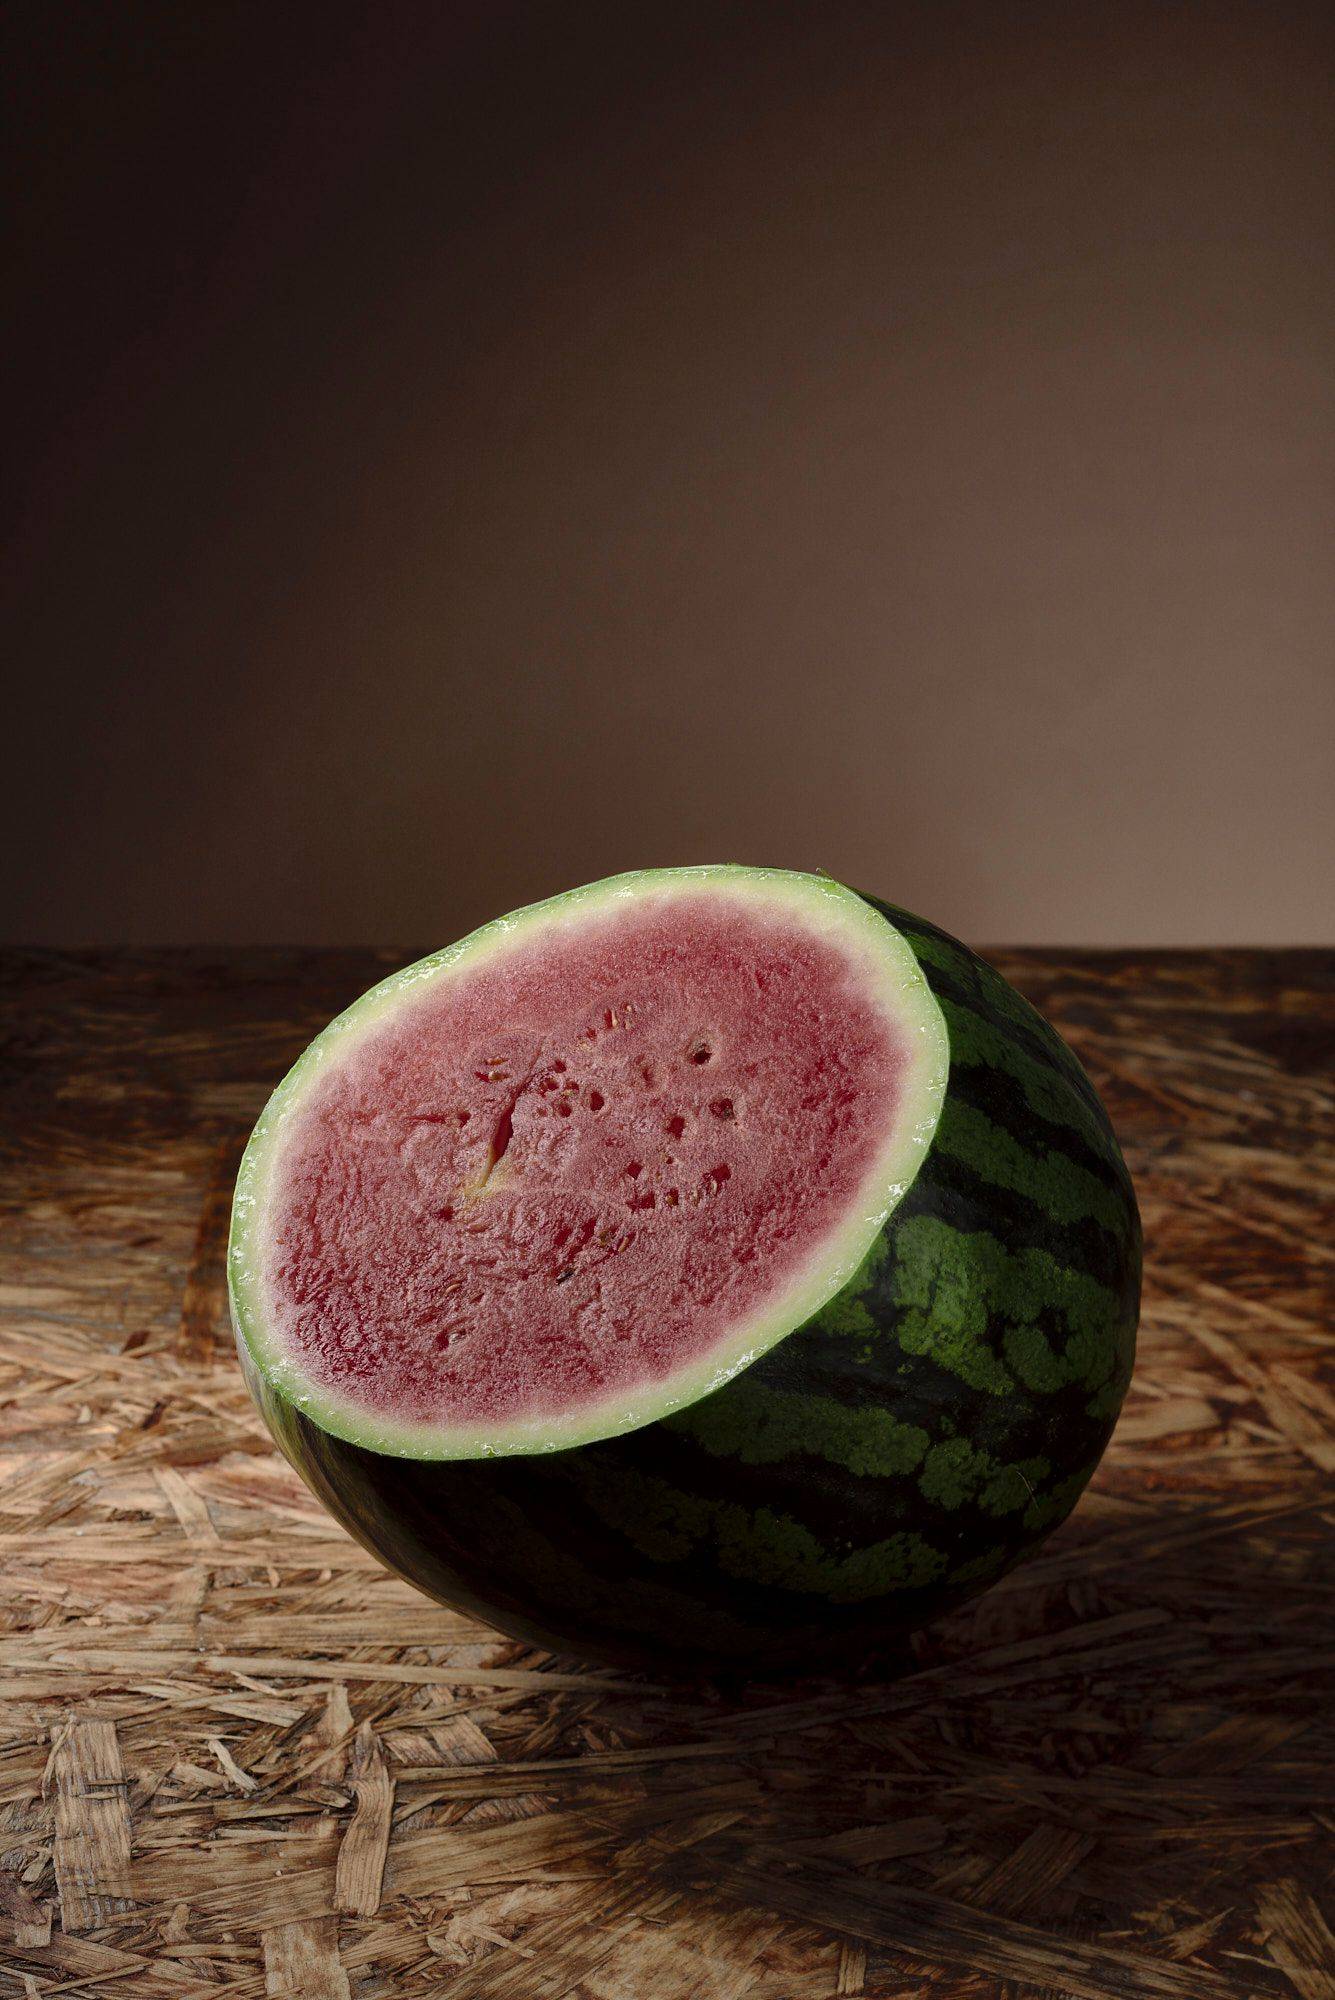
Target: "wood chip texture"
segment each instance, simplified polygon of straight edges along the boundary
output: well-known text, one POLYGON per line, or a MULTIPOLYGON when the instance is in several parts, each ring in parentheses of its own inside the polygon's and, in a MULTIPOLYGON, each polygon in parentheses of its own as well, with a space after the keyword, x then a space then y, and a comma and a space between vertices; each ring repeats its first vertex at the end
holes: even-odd
POLYGON ((1087 2000, 1333 2000, 1335 1407, 1329 1310, 1335 1277, 1335 955, 1310 952, 1004 952, 992 956, 1077 1047, 1114 1115, 1143 1202, 1148 1268, 1139 1364, 1124 1418, 1091 1492, 1046 1549, 987 1597, 931 1628, 895 1675, 683 1691, 540 1654, 414 1595, 339 1531, 280 1460, 250 1407, 230 1350, 222 1276, 228 1198, 241 1145, 269 1090, 317 1028, 405 953, 201 951, 11 953, 3 961, 0 1081, 0 1993, 326 2000, 822 2000, 838 1995, 1087 2000))

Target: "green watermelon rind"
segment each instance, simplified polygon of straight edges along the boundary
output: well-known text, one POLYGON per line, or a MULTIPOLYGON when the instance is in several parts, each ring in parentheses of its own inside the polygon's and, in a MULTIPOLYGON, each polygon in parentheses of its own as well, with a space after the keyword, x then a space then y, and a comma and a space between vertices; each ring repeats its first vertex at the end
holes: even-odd
POLYGON ((553 1453, 437 1463, 411 1462, 331 1434, 246 1363, 255 1394, 279 1443, 314 1490, 365 1546, 420 1587, 532 1642, 610 1660, 692 1671, 715 1660, 768 1669, 836 1664, 884 1646, 991 1585, 1068 1517, 1101 1459, 1132 1373, 1139 1300, 1142 1237, 1134 1191, 1105 1110, 1074 1052, 1001 975, 950 935, 896 907, 863 899, 912 950, 946 1022, 951 1059, 944 1100, 920 1169, 852 1274, 812 1317, 714 1392, 631 1431, 553 1453))

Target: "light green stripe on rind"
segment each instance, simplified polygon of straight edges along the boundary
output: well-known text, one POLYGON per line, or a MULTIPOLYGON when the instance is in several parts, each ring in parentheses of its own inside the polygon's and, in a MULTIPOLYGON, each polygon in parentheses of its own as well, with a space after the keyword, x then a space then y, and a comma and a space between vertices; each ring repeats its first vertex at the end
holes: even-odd
MULTIPOLYGON (((1022 1526, 1027 1536, 1038 1535, 1060 1523, 1073 1509, 1097 1468, 1098 1462, 1096 1458, 1056 1485, 1047 1495, 1033 1496, 1023 1515, 1022 1526)), ((992 1580, 1018 1552, 1014 1547, 1003 1544, 993 1547, 951 1569, 946 1581, 953 1586, 968 1586, 992 1580)))
MULTIPOLYGON (((865 1602, 897 1591, 924 1588, 943 1577, 948 1559, 921 1534, 905 1530, 839 1556, 791 1516, 764 1507, 751 1511, 735 1502, 697 1496, 653 1475, 590 1462, 583 1467, 580 1488, 586 1501, 652 1562, 673 1563, 686 1560, 706 1543, 721 1572, 744 1582, 843 1603, 865 1602)), ((1028 1471, 1044 1469, 1044 1460, 1030 1460, 1002 1471, 1017 1474, 1029 1499, 1022 1526, 1031 1533, 1059 1519, 1073 1506, 1094 1467, 1085 1467, 1042 1497, 1034 1494, 1028 1471)), ((1009 1552, 999 1547, 978 1560, 977 1579, 1003 1563, 1009 1552)), ((951 1582, 967 1583, 976 1579, 972 1562, 951 1573, 951 1582)), ((956 1505, 965 1498, 964 1485, 971 1477, 958 1456, 954 1462, 962 1477, 956 1505)), ((1001 1507, 983 1502, 986 1512, 1001 1513, 1001 1507)))
POLYGON ((1120 1388, 1117 1295, 1085 1273, 1060 1264, 1046 1252, 1030 1247, 1012 1253, 988 1232, 961 1232, 932 1216, 914 1216, 898 1226, 891 1292, 903 1312, 895 1330, 899 1342, 909 1353, 930 1358, 979 1391, 999 1395, 1014 1392, 1018 1380, 1040 1395, 1074 1384, 1091 1392, 1090 1416, 1105 1416, 1107 1395, 1120 1388), (1060 1313, 1070 1331, 1064 1350, 1056 1352, 1038 1322, 1044 1311, 1060 1313), (987 1340, 992 1319, 1004 1320, 1003 1362, 987 1340))
POLYGON ((989 1183, 1028 1198, 1059 1223, 1067 1224, 1093 1219, 1120 1240, 1127 1232, 1127 1214, 1123 1198, 1100 1178, 1059 1152, 1031 1150, 974 1107, 951 1096, 946 1102, 936 1131, 935 1146, 989 1183))
POLYGON ((899 1421, 885 1409, 869 1404, 850 1406, 833 1399, 774 1389, 744 1376, 726 1390, 667 1422, 712 1455, 751 1465, 779 1463, 809 1453, 859 1476, 877 1478, 912 1477, 928 1502, 950 1511, 970 1500, 995 1517, 1020 1510, 1035 1499, 1035 1488, 1050 1476, 1051 1464, 1041 1457, 1009 1464, 957 1437, 933 1444, 929 1432, 919 1425, 899 1421))
POLYGON ((772 1389, 744 1375, 727 1389, 667 1421, 668 1427, 686 1434, 712 1455, 754 1465, 778 1463, 805 1453, 819 1456, 859 1476, 890 1477, 912 1474, 922 1463, 932 1439, 921 1426, 898 1421, 888 1410, 870 1404, 854 1409, 830 1398, 772 1389))
MULTIPOLYGON (((998 972, 959 943, 921 931, 907 913, 897 913, 896 926, 910 943, 918 959, 961 983, 961 1004, 984 1008, 1028 1036, 1038 1038, 1055 1070, 1081 1089, 1092 1113, 1097 1110, 1097 1098, 1077 1056, 1061 1039, 1042 1014, 998 972)), ((1100 1121, 1100 1130, 1105 1146, 1108 1134, 1100 1121)), ((937 992, 938 1003, 944 1006, 946 997, 937 992)))
POLYGON ((924 960, 949 976, 957 978, 995 1012, 1027 1031, 1049 1034, 1051 1030, 1041 1014, 1014 988, 989 966, 964 947, 953 943, 941 936, 928 934, 907 921, 899 926, 920 961, 924 960))
POLYGON ((1040 1456, 1010 1463, 1002 1463, 961 1436, 941 1441, 928 1453, 919 1484, 928 1501, 950 1511, 972 1500, 984 1512, 997 1517, 1017 1511, 1036 1500, 1036 1486, 1051 1475, 1051 1462, 1040 1456))
POLYGON ((903 1531, 839 1557, 794 1518, 765 1507, 751 1511, 735 1503, 692 1495, 655 1476, 589 1462, 579 1484, 586 1499, 642 1553, 656 1562, 684 1561, 701 1543, 709 1543, 714 1560, 725 1574, 745 1582, 844 1603, 864 1602, 898 1590, 923 1588, 943 1576, 947 1558, 917 1533, 903 1531))
POLYGON ((1045 1121, 1071 1130, 1096 1152, 1112 1157, 1112 1148, 1106 1130, 1088 1103, 1075 1091, 1060 1070, 1030 1054, 1011 1037, 985 1020, 977 1011, 945 996, 936 996, 949 1028, 952 1066, 1000 1070, 1019 1086, 1029 1107, 1045 1121))

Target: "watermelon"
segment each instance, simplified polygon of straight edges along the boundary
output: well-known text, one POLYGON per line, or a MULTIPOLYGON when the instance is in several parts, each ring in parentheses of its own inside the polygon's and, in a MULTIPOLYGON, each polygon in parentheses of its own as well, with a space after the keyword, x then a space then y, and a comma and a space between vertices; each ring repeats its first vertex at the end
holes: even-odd
POLYGON ((257 1124, 237 1177, 228 1278, 238 1349, 252 1392, 277 1443, 332 1514, 384 1562, 430 1595, 548 1649, 661 1670, 815 1670, 865 1659, 996 1580, 1068 1515, 1105 1449, 1131 1374, 1140 1284, 1140 1227, 1132 1186, 1105 1111, 1077 1058, 1044 1019, 986 962, 937 927, 820 875, 729 865, 624 874, 519 911, 387 979, 324 1030, 277 1089, 257 1124))

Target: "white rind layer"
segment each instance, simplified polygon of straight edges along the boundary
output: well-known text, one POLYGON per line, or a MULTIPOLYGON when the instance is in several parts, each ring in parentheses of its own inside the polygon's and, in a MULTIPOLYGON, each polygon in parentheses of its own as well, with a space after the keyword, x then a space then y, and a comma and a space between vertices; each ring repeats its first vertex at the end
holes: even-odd
POLYGON ((627 1432, 687 1407, 723 1385, 825 1307, 857 1272, 886 1221, 915 1178, 936 1131, 949 1071, 949 1039, 945 1020, 907 942, 889 922, 854 892, 824 876, 733 863, 631 872, 564 893, 497 920, 375 985, 317 1036, 272 1095, 251 1136, 237 1177, 228 1253, 229 1293, 236 1341, 266 1385, 324 1430, 368 1449, 395 1456, 440 1460, 555 1451, 627 1432), (782 1291, 736 1325, 704 1357, 628 1393, 495 1426, 404 1423, 310 1380, 284 1349, 263 1295, 265 1230, 287 1130, 309 1087, 331 1065, 342 1063, 388 1016, 412 1004, 422 987, 466 973, 470 966, 594 917, 603 918, 622 900, 636 903, 715 891, 747 900, 834 942, 867 977, 866 997, 878 1005, 909 1045, 896 1122, 840 1224, 826 1235, 782 1291))

